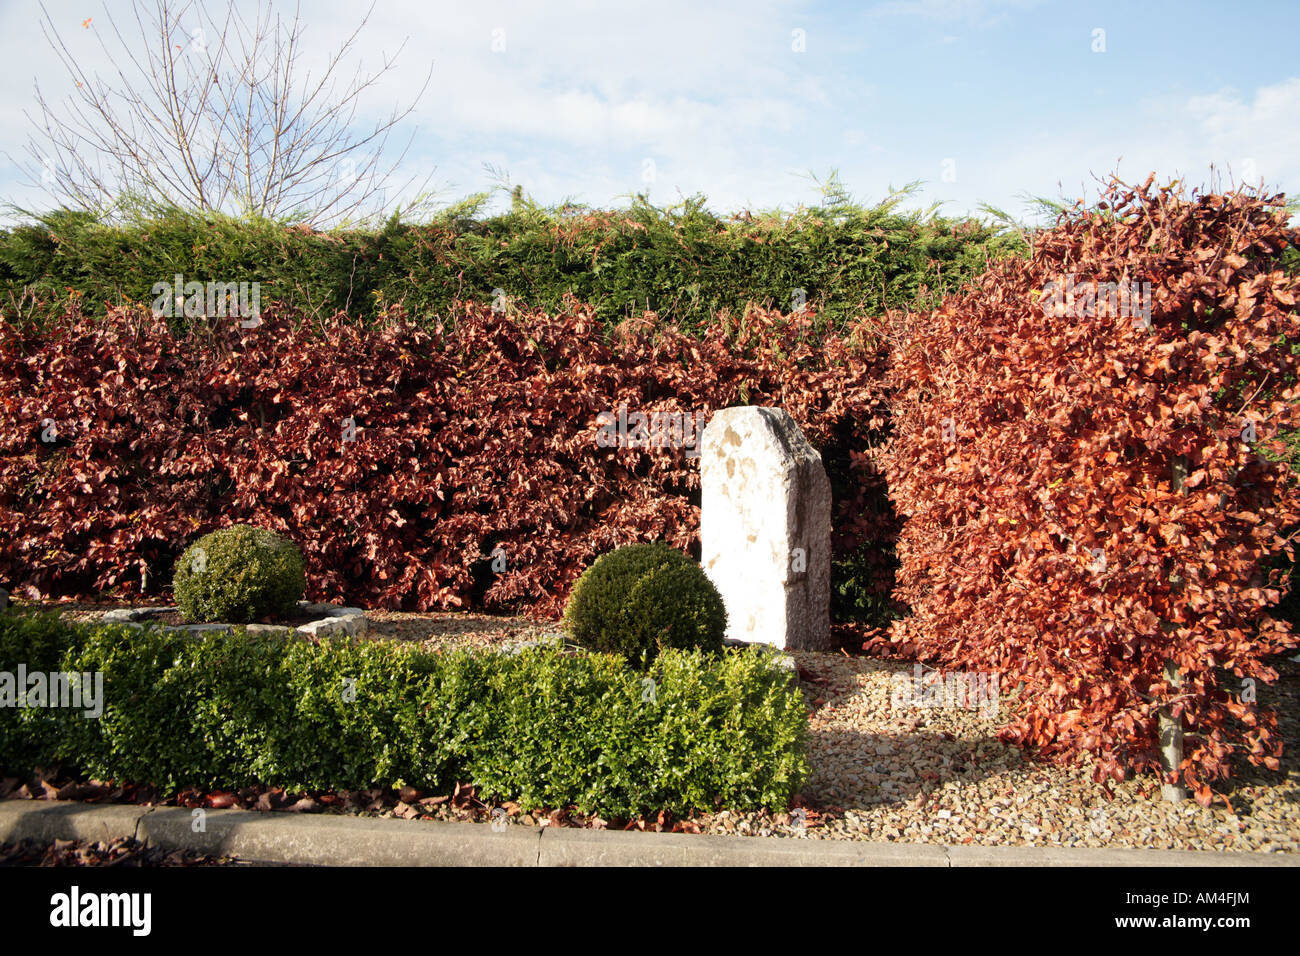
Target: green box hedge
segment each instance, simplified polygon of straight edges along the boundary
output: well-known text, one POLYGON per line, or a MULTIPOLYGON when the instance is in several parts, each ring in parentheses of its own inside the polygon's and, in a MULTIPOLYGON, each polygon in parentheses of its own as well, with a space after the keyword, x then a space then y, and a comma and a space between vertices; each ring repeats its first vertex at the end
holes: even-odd
POLYGON ((103 672, 104 712, 98 720, 69 709, 0 709, 0 763, 10 772, 61 763, 97 778, 152 783, 169 792, 188 786, 227 789, 258 783, 300 790, 411 786, 444 791, 458 781, 472 781, 487 799, 513 799, 531 808, 575 805, 579 812, 626 818, 640 812, 785 808, 806 778, 807 709, 794 678, 761 651, 729 651, 721 657, 676 650, 665 651, 648 672, 637 672, 612 654, 567 655, 541 648, 511 654, 477 651, 434 653, 395 643, 224 635, 193 637, 159 630, 64 623, 53 615, 0 613, 0 670, 103 672))

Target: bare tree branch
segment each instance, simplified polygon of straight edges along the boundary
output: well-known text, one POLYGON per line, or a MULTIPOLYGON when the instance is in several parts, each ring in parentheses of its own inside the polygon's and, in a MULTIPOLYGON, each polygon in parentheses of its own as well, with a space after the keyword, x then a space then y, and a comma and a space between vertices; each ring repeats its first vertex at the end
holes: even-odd
MULTIPOLYGON (((64 103, 52 104, 35 84, 36 113, 23 167, 31 181, 63 207, 86 210, 108 220, 173 208, 306 223, 319 228, 374 220, 388 212, 388 197, 410 191, 417 177, 393 183, 411 140, 390 164, 383 158, 390 133, 413 112, 432 79, 432 66, 411 102, 369 122, 357 123, 364 97, 392 70, 406 42, 373 73, 363 74, 359 65, 346 85, 340 78, 374 9, 374 3, 338 48, 328 55, 318 77, 302 67, 305 27, 298 7, 288 23, 264 4, 248 19, 228 0, 223 10, 188 0, 130 0, 135 33, 125 37, 105 3, 107 31, 94 30, 111 67, 109 79, 87 75, 43 4, 42 32, 77 89, 64 103)), ((425 199, 431 173, 414 190, 425 199)))

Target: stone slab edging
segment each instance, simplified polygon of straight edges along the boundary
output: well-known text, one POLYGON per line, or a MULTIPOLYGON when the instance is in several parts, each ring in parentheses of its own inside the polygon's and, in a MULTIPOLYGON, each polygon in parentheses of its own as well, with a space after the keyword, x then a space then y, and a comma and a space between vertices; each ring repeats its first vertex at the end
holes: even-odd
POLYGON ((168 849, 184 849, 256 862, 330 866, 1140 866, 1298 866, 1300 856, 1280 853, 1038 847, 998 847, 707 835, 510 826, 499 832, 484 824, 422 821, 326 814, 297 814, 230 809, 205 811, 205 831, 194 832, 192 811, 186 808, 88 804, 75 801, 0 800, 0 844, 30 838, 47 842, 56 839, 103 840, 131 837, 168 849))
MULTIPOLYGON (((182 633, 195 636, 214 633, 231 634, 237 628, 242 628, 249 634, 322 637, 341 636, 365 637, 369 630, 369 620, 362 608, 300 601, 296 604, 299 612, 315 618, 303 625, 286 625, 251 623, 237 624, 218 622, 160 626, 164 632, 182 633)), ((98 618, 102 623, 123 625, 139 630, 146 628, 159 616, 180 610, 176 605, 114 608, 104 612, 98 618)))

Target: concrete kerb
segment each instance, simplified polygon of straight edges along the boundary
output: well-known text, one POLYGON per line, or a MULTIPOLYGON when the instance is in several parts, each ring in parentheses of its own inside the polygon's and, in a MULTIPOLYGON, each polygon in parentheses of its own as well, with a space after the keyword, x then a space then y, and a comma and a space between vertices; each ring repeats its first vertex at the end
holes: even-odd
POLYGON ((138 822, 147 808, 127 805, 97 805, 68 801, 46 801, 6 800, 0 803, 0 842, 14 842, 28 838, 45 841, 74 839, 88 841, 109 840, 136 836, 138 822))
POLYGON ((257 862, 333 866, 1121 866, 1300 866, 1300 856, 1271 853, 1034 847, 989 847, 634 832, 510 826, 499 832, 487 824, 420 821, 325 814, 307 815, 231 810, 205 810, 204 829, 195 832, 193 811, 185 808, 85 804, 76 801, 0 801, 0 842, 15 842, 24 838, 102 840, 131 837, 169 849, 185 849, 257 862))

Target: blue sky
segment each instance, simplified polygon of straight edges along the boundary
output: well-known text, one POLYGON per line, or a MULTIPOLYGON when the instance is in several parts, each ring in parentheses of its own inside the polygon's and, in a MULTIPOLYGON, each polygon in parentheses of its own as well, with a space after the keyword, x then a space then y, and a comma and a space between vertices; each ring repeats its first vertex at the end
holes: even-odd
MULTIPOLYGON (((943 200, 946 213, 970 212, 984 201, 1023 215, 1022 195, 1095 195, 1094 178, 1116 170, 1129 181, 1156 175, 1207 183, 1210 164, 1288 192, 1300 190, 1300 74, 1295 51, 1300 3, 1071 3, 1028 0, 895 0, 881 3, 685 2, 624 3, 379 0, 362 46, 369 66, 410 37, 396 69, 375 91, 367 107, 383 111, 419 85, 432 62, 433 82, 409 123, 417 134, 402 167, 406 175, 431 175, 445 200, 491 186, 490 163, 544 204, 570 198, 598 206, 621 205, 629 192, 646 190, 657 203, 701 192, 719 212, 816 203, 818 193, 808 176, 836 169, 855 195, 869 201, 910 180, 925 181, 917 206, 943 200)), ((0 5, 0 48, 8 80, 0 113, 0 149, 14 157, 21 155, 34 78, 56 96, 69 86, 42 39, 37 8, 24 1, 0 5)), ((310 1, 302 4, 315 56, 323 56, 365 12, 356 2, 310 1)), ((54 0, 46 8, 92 67, 103 57, 82 19, 103 16, 97 4, 54 0)), ((7 163, 0 178, 0 197, 31 202, 16 169, 7 163)))

